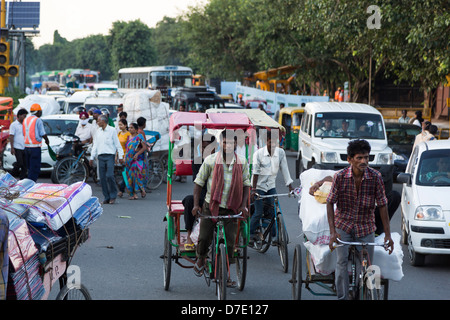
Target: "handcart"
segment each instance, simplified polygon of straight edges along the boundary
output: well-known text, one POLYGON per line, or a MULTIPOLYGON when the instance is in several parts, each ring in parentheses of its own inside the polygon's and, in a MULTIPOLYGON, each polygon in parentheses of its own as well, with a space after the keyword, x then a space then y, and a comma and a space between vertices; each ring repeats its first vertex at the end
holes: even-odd
MULTIPOLYGON (((8 253, 9 257, 9 271, 8 276, 7 299, 14 300, 44 300, 48 299, 55 283, 59 281, 59 290, 55 300, 91 300, 91 296, 85 286, 81 283, 80 272, 77 266, 71 266, 72 259, 78 247, 89 238, 89 225, 97 219, 102 213, 102 209, 97 197, 91 197, 79 206, 75 212, 72 211, 70 202, 59 192, 43 193, 24 191, 26 185, 39 186, 46 184, 35 184, 30 180, 24 179, 8 187, 0 187, 0 209, 2 213, 9 221, 8 253), (58 214, 60 228, 53 227, 49 221, 39 222, 35 217, 43 214, 37 209, 44 202, 54 209, 58 203, 65 202, 67 212, 70 216, 66 219, 58 214), (31 194, 36 198, 24 198, 31 194), (67 220, 64 224, 60 221, 67 220)), ((80 182, 78 192, 82 193, 86 185, 80 182)), ((60 186, 62 191, 67 185, 46 185, 53 186, 60 186)), ((3 186, 5 176, 1 175, 0 179, 3 186)), ((82 199, 80 195, 78 199, 82 199)))
MULTIPOLYGON (((195 250, 189 250, 185 245, 187 241, 187 230, 183 229, 181 223, 185 209, 181 200, 174 200, 172 196, 173 178, 174 174, 181 175, 192 175, 192 159, 177 159, 173 155, 175 142, 179 139, 177 130, 184 126, 194 126, 203 130, 221 130, 226 129, 235 130, 240 129, 247 131, 254 129, 246 115, 240 114, 229 114, 225 115, 200 113, 176 112, 170 117, 168 166, 167 181, 167 213, 164 219, 167 223, 164 233, 164 252, 162 256, 164 267, 164 289, 169 290, 172 266, 172 261, 183 268, 193 268, 197 260, 195 250), (175 162, 175 171, 173 168, 175 162)), ((244 290, 247 268, 247 247, 249 239, 249 227, 248 218, 239 220, 237 216, 225 217, 238 220, 238 230, 235 243, 234 257, 236 261, 237 285, 239 290, 244 290)), ((221 285, 220 276, 224 272, 229 275, 229 263, 227 257, 224 264, 217 262, 226 256, 222 252, 224 245, 221 241, 221 237, 217 236, 218 243, 214 244, 214 238, 211 252, 217 259, 210 259, 211 263, 207 265, 203 274, 208 287, 211 281, 216 283, 216 291, 218 299, 225 299, 226 286, 221 285)), ((222 228, 219 221, 217 229, 222 228)))

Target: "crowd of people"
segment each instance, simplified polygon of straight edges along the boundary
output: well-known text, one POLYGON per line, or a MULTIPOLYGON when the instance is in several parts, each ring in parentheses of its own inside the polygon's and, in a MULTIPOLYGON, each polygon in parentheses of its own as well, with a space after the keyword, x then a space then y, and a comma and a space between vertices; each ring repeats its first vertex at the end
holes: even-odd
MULTIPOLYGON (((136 123, 127 123, 127 113, 123 111, 123 106, 119 106, 119 116, 116 122, 111 119, 107 111, 93 108, 88 111, 80 107, 75 111, 79 116, 79 123, 74 134, 81 140, 74 145, 75 155, 79 153, 84 145, 88 144, 92 146, 90 161, 91 168, 96 166, 104 198, 103 204, 114 204, 118 195, 121 198, 126 191, 130 194, 130 200, 138 199, 138 193, 143 199, 146 195, 147 169, 147 152, 149 148, 147 144, 144 131, 146 122, 145 118, 139 118, 136 123), (122 182, 117 186, 114 174, 114 167, 118 162, 124 166, 124 173, 122 182)), ((22 179, 27 178, 37 182, 41 168, 41 148, 44 141, 50 149, 48 138, 42 120, 42 107, 38 104, 33 104, 29 112, 25 109, 18 110, 16 119, 10 126, 10 136, 11 152, 16 158, 12 174, 22 179)))

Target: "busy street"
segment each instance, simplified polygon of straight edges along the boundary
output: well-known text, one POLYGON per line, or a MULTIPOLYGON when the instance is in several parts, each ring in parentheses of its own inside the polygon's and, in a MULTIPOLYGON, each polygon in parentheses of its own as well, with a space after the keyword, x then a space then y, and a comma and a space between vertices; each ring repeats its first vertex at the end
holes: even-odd
POLYGON ((169 0, 157 4, 153 1, 80 0, 70 6, 59 0, 0 1, 0 300, 54 300, 151 301, 169 309, 167 316, 266 316, 272 319, 284 311, 301 306, 301 300, 311 302, 346 300, 450 301, 450 58, 448 51, 450 11, 448 0, 380 2, 309 0, 169 0))
MULTIPOLYGON (((104 212, 100 220, 93 225, 90 231, 91 239, 79 248, 73 262, 80 267, 82 282, 88 287, 93 299, 108 300, 210 300, 216 299, 214 286, 207 287, 203 278, 196 278, 191 269, 185 269, 177 265, 173 266, 170 291, 164 291, 163 280, 163 263, 161 256, 163 252, 164 230, 166 224, 163 220, 167 210, 165 201, 166 191, 164 184, 144 198, 133 202, 125 198, 119 199, 115 205, 104 205, 104 212)), ((277 250, 273 246, 264 254, 249 249, 248 272, 247 283, 244 290, 231 289, 229 300, 292 300, 290 279, 292 270, 293 250, 296 244, 303 243, 301 224, 298 214, 298 199, 284 197, 280 201, 289 235, 289 273, 283 273, 277 250)), ((450 300, 450 295, 447 289, 450 260, 450 256, 430 256, 425 267, 412 267, 408 261, 406 246, 402 245, 404 256, 402 265, 404 276, 400 282, 390 281, 389 300, 418 300, 416 289, 420 287, 420 299, 429 300, 450 300)), ((189 179, 184 183, 176 182, 175 198, 181 198, 193 191, 193 182, 189 179)), ((303 300, 336 300, 335 296, 326 297, 313 295, 303 288, 303 300)), ((400 210, 396 211, 391 223, 391 231, 400 233, 400 210)), ((289 168, 292 172, 295 161, 293 153, 288 155, 289 168)), ((279 176, 277 187, 281 194, 286 190, 279 176)), ((92 183, 95 196, 100 196, 101 192, 100 187, 92 183)), ((327 292, 312 284, 312 289, 322 293, 327 292)), ((401 191, 401 184, 395 184, 395 189, 401 191)), ((50 181, 43 175, 42 182, 50 181)))

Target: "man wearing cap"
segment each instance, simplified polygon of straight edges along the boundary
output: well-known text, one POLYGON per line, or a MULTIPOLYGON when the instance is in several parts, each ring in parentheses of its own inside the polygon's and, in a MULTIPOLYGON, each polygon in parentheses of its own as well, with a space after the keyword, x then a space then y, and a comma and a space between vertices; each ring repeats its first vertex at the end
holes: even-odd
POLYGON ((23 128, 25 148, 25 153, 28 170, 28 179, 32 180, 36 182, 39 176, 41 167, 41 152, 42 140, 44 139, 46 144, 49 145, 49 140, 47 136, 45 131, 43 122, 40 118, 42 115, 42 110, 40 105, 35 103, 30 108, 30 114, 23 122, 23 128))

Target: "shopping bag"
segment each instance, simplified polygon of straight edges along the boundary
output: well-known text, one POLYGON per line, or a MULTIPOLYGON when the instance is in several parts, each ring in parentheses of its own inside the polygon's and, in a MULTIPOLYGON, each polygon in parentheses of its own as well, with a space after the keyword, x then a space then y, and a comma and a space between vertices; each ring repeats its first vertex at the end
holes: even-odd
POLYGON ((200 219, 196 219, 198 220, 195 220, 191 233, 190 237, 194 244, 197 245, 198 241, 199 234, 200 228, 200 219))

